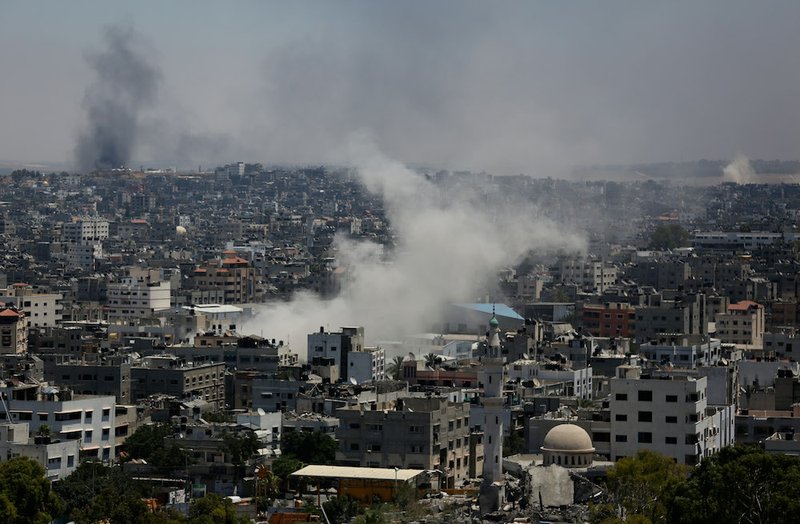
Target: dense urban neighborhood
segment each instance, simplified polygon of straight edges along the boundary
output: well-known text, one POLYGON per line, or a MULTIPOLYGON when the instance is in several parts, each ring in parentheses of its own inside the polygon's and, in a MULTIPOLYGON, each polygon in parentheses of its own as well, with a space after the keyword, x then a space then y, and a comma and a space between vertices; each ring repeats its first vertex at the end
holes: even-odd
MULTIPOLYGON (((779 183, 680 185, 666 176, 626 182, 559 180, 419 168, 412 172, 446 210, 448 199, 470 194, 469 204, 499 237, 521 201, 535 207, 537 223, 548 223, 546 235, 580 237, 575 243, 495 243, 476 235, 466 253, 504 249, 516 255, 474 267, 446 247, 424 253, 414 280, 448 280, 441 268, 476 267, 487 274, 467 274, 473 283, 443 297, 421 297, 418 286, 406 297, 362 294, 363 279, 396 278, 375 268, 397 267, 416 250, 394 200, 371 188, 357 169, 338 167, 274 167, 238 162, 207 170, 109 169, 83 173, 16 170, 0 178, 0 399, 0 512, 7 522, 47 521, 62 516, 77 522, 304 522, 621 521, 638 514, 642 522, 705 522, 748 514, 749 522, 790 522, 799 504, 792 494, 800 466, 800 368, 794 355, 800 351, 800 185, 779 183), (22 507, 12 485, 39 485, 22 507), (724 484, 754 467, 747 486, 724 484), (369 262, 358 254, 370 245, 369 262)), ((525 212, 518 214, 523 231, 542 236, 525 212)), ((437 216, 419 221, 436 240, 437 216)))

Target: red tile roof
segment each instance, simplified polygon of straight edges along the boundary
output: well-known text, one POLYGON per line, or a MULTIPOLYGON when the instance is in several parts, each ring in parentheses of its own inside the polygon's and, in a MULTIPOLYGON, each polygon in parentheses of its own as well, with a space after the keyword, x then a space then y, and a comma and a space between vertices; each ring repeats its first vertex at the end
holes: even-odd
POLYGON ((728 311, 746 311, 751 308, 758 308, 763 307, 758 303, 753 301, 745 300, 746 301, 741 301, 735 304, 728 305, 728 311))

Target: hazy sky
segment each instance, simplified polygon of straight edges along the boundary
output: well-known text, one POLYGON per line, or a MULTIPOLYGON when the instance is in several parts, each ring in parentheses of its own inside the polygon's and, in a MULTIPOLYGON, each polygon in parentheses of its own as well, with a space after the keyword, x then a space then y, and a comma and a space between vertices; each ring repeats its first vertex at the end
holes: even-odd
POLYGON ((342 160, 341 147, 354 132, 369 135, 384 153, 403 162, 544 175, 560 167, 574 164, 731 158, 737 153, 759 158, 800 159, 800 1, 738 2, 729 0, 673 2, 563 2, 365 1, 361 2, 35 1, 2 1, 0 9, 0 160, 74 162, 77 142, 88 124, 85 94, 96 79, 92 60, 108 46, 107 27, 133 32, 131 46, 157 73, 155 98, 137 106, 137 132, 132 159, 138 164, 158 161, 186 166, 237 160, 302 163, 342 160))

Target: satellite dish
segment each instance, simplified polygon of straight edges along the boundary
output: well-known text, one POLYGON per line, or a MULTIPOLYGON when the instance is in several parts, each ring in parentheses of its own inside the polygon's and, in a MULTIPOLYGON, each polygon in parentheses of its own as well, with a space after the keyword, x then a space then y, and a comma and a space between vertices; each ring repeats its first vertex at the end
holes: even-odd
POLYGON ((354 377, 350 377, 349 380, 349 382, 353 385, 357 385, 357 381, 354 377))
POLYGON ((258 415, 260 416, 264 416, 266 414, 264 410, 262 408, 258 408, 257 411, 258 415))

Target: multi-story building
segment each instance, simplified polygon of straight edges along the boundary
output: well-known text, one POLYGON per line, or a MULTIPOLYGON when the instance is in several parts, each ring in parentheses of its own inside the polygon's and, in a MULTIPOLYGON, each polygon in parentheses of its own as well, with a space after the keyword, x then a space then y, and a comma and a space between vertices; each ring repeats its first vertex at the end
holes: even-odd
POLYGON ((632 336, 634 332, 636 314, 636 310, 628 303, 615 303, 612 302, 603 304, 584 304, 581 318, 583 328, 594 336, 605 337, 621 337, 628 338, 632 336))
POLYGON ((123 277, 117 282, 108 284, 107 293, 107 312, 109 320, 136 320, 153 317, 156 311, 170 308, 170 293, 171 285, 169 281, 152 281, 148 278, 139 278, 131 276, 123 277))
POLYGON ((703 336, 679 336, 677 337, 663 337, 640 346, 640 355, 649 360, 657 363, 668 364, 676 367, 693 369, 700 366, 715 366, 721 358, 721 343, 719 339, 703 336))
POLYGON ((617 374, 610 382, 610 460, 633 456, 640 449, 645 448, 670 456, 680 463, 693 465, 734 442, 735 409, 733 405, 709 406, 707 398, 707 377, 695 377, 673 374, 644 374, 639 366, 624 365, 617 368, 617 374))
POLYGON ((21 354, 27 352, 28 348, 28 337, 27 320, 23 312, 14 307, 2 307, 0 310, 0 353, 5 354, 21 354))
POLYGON ((131 402, 131 365, 126 357, 102 357, 92 360, 77 360, 71 355, 53 355, 52 358, 46 358, 44 368, 45 379, 60 386, 68 387, 76 393, 95 395, 114 395, 118 404, 127 404, 131 402))
MULTIPOLYGON (((43 426, 47 426, 50 435, 61 440, 79 440, 80 460, 91 458, 107 461, 113 459, 115 452, 115 398, 111 396, 77 395, 70 390, 36 384, 23 385, 0 388, 0 393, 5 397, 10 422, 26 422, 32 435, 38 434, 43 426)), ((6 412, 0 410, 0 421, 6 420, 6 412)))
POLYGON ((545 383, 565 383, 567 387, 566 395, 586 399, 592 399, 592 383, 593 371, 591 366, 572 369, 559 364, 553 364, 527 359, 520 359, 508 364, 508 379, 512 381, 523 382, 535 380, 545 383))
POLYGON ((47 435, 30 436, 29 423, 24 423, 0 422, 0 462, 22 456, 28 457, 39 463, 45 470, 47 478, 52 481, 61 480, 65 478, 77 469, 80 446, 78 440, 63 440, 47 435))
MULTIPOLYGON (((470 404, 449 402, 447 398, 439 397, 418 398, 406 397, 390 403, 376 403, 366 410, 362 405, 338 409, 336 413, 340 421, 336 434, 339 446, 337 453, 337 462, 342 465, 374 467, 391 467, 440 471, 443 487, 454 487, 456 483, 469 478, 470 446, 470 404)), ((478 446, 475 452, 482 458, 483 454, 482 446, 478 446)))
POLYGON ((346 379, 360 383, 384 380, 386 377, 386 372, 385 351, 379 347, 374 348, 365 348, 360 351, 351 351, 348 355, 348 362, 346 379))
POLYGON ((326 332, 321 327, 319 332, 307 334, 307 362, 313 366, 331 366, 338 369, 338 376, 344 379, 348 378, 347 373, 350 368, 349 363, 349 353, 362 351, 364 344, 364 327, 342 327, 340 332, 326 332))
POLYGON ((93 243, 105 240, 109 238, 109 222, 99 217, 82 217, 84 218, 75 219, 71 222, 67 222, 62 225, 62 238, 65 242, 80 243, 93 243))
POLYGON ((704 334, 701 318, 701 308, 694 302, 687 302, 680 300, 661 300, 652 305, 636 308, 636 322, 634 332, 637 340, 642 343, 660 338, 665 334, 704 334))
POLYGON ((0 303, 13 304, 19 311, 24 311, 29 327, 33 328, 40 327, 54 327, 62 321, 62 303, 63 295, 59 293, 39 293, 30 285, 19 283, 0 291, 0 303))
MULTIPOLYGON (((225 258, 216 261, 196 268, 192 274, 190 285, 191 289, 203 292, 214 292, 210 297, 222 298, 219 302, 226 304, 232 304, 245 303, 254 301, 258 293, 255 270, 249 261, 236 255, 235 251, 225 251, 225 258)), ((201 293, 200 298, 206 296, 201 293)))
POLYGON ((617 268, 602 261, 589 258, 563 258, 559 263, 556 269, 556 277, 560 282, 576 284, 585 290, 602 292, 608 287, 617 284, 617 268))
POLYGON ((716 315, 716 321, 717 337, 724 343, 730 343, 742 345, 755 349, 762 349, 765 325, 764 307, 760 304, 750 301, 743 301, 728 306, 727 313, 716 315))
POLYGON ((201 399, 220 409, 224 408, 225 394, 225 365, 221 363, 198 364, 192 365, 185 360, 171 355, 157 355, 143 358, 140 364, 134 365, 131 369, 131 393, 134 401, 139 401, 155 394, 164 394, 173 396, 183 400, 201 399))

